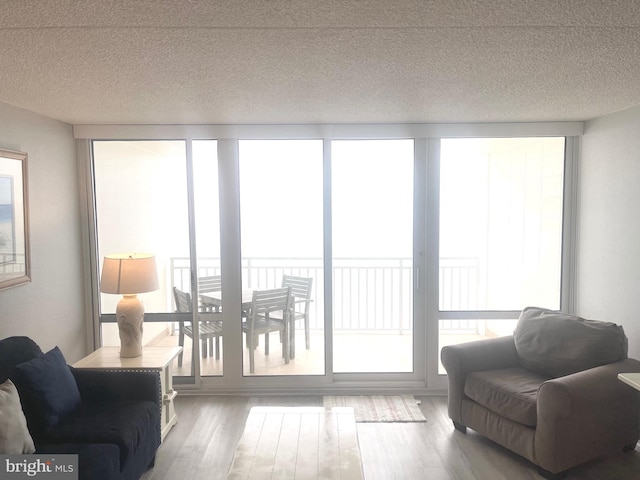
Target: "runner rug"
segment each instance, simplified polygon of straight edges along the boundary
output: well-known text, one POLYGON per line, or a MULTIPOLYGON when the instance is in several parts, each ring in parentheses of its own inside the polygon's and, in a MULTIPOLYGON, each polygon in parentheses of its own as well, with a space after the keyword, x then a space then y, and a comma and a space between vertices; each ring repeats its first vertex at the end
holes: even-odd
POLYGON ((350 407, 354 409, 355 417, 356 422, 364 423, 369 422, 379 422, 383 423, 400 422, 427 422, 418 405, 418 403, 412 395, 405 395, 403 396, 327 396, 323 397, 323 401, 324 407, 350 407))

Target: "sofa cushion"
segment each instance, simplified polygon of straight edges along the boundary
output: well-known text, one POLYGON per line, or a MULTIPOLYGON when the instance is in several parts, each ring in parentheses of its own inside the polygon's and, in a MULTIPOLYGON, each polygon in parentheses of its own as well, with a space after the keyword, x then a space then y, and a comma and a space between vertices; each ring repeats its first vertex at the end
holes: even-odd
POLYGON ((535 426, 537 422, 537 408, 536 403, 538 388, 549 378, 520 367, 472 372, 467 375, 464 388, 465 395, 479 404, 501 416, 527 426, 535 426))
POLYGON ((528 307, 522 311, 514 333, 514 340, 520 361, 523 366, 542 375, 558 377, 574 373, 598 366, 616 362, 627 358, 628 342, 622 327, 613 323, 590 320, 556 311, 533 307, 528 307))
POLYGON ((0 454, 29 454, 35 451, 33 440, 28 430, 26 420, 21 405, 19 395, 14 385, 11 380, 7 380, 0 385, 0 454))
POLYGON ((48 431, 43 438, 43 442, 50 443, 110 443, 118 446, 120 456, 119 460, 121 469, 130 457, 134 455, 143 444, 150 443, 157 447, 159 443, 160 412, 156 403, 149 401, 122 401, 120 402, 106 402, 99 404, 84 405, 77 410, 61 419, 56 426, 48 431), (157 445, 152 439, 158 439, 157 445))
POLYGON ((79 406, 81 401, 79 391, 75 380, 59 348, 55 347, 54 349, 29 361, 16 366, 12 375, 13 380, 19 392, 30 428, 38 430, 45 429, 56 424, 60 418, 74 411, 79 406))

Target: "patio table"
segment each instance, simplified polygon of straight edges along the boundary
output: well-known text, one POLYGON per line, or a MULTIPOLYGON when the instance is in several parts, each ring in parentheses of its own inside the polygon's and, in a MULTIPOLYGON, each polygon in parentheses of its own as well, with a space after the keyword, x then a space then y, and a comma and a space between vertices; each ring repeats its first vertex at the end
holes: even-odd
MULTIPOLYGON (((205 292, 200 294, 200 299, 203 305, 221 308, 222 304, 222 300, 221 291, 214 291, 212 292, 205 292)), ((248 312, 251 307, 253 299, 253 295, 254 289, 243 289, 242 294, 241 307, 243 312, 248 312)))
MULTIPOLYGON (((222 306, 222 298, 221 291, 216 291, 214 292, 204 292, 200 294, 200 299, 203 305, 219 308, 222 306)), ((241 303, 242 317, 246 317, 249 313, 253 302, 253 292, 258 289, 242 289, 241 303)), ((295 358, 295 321, 290 321, 289 329, 290 333, 290 358, 295 358)), ((307 299, 302 299, 298 300, 294 300, 294 303, 306 302, 310 301, 307 299)))

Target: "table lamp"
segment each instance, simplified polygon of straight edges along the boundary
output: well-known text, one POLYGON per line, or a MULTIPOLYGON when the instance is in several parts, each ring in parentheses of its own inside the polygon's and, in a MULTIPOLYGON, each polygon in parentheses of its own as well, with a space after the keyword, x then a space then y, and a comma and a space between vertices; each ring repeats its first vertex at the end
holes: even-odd
POLYGON ((105 255, 101 276, 100 291, 104 293, 124 295, 116 307, 116 314, 121 343, 120 358, 136 357, 142 355, 142 343, 144 308, 143 303, 138 299, 137 294, 159 289, 155 256, 151 254, 135 253, 105 255))

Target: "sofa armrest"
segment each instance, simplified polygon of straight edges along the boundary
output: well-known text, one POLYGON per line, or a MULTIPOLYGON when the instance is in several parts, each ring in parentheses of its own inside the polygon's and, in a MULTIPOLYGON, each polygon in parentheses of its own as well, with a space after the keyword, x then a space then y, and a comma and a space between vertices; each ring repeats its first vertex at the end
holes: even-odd
POLYGON ((162 400, 159 374, 152 372, 124 371, 109 371, 103 370, 81 369, 70 367, 76 380, 82 401, 91 403, 98 402, 131 401, 151 401, 160 406, 162 400))
POLYGON ((448 412, 451 419, 455 422, 461 423, 461 406, 464 393, 464 385, 467 374, 474 371, 501 369, 520 365, 513 337, 508 336, 442 347, 441 360, 447 372, 448 378, 448 412))
POLYGON ((635 445, 640 435, 640 412, 639 407, 640 393, 618 379, 617 374, 627 372, 640 372, 640 362, 633 359, 626 359, 619 362, 601 366, 547 381, 540 386, 537 398, 537 423, 535 439, 535 454, 538 464, 549 471, 558 472, 594 457, 607 453, 605 449, 635 445))

